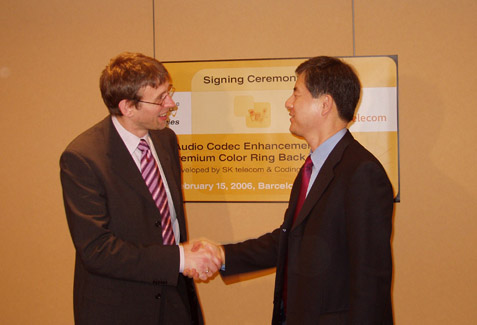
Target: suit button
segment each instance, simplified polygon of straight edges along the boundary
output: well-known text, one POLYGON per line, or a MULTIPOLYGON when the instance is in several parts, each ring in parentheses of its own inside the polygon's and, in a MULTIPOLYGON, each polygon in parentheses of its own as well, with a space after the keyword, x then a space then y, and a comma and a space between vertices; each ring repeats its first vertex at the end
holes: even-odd
POLYGON ((284 232, 286 232, 286 229, 284 228, 281 230, 284 232))
POLYGON ((162 224, 160 222, 158 219, 155 223, 155 226, 158 227, 162 224))
POLYGON ((155 297, 156 299, 160 299, 161 298, 161 294, 157 294, 155 297))

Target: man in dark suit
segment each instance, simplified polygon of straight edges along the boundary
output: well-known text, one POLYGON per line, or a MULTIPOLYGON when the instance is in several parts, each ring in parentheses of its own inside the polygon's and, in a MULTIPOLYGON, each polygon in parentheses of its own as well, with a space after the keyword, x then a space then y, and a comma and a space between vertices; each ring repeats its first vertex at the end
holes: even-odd
POLYGON ((392 228, 393 202, 393 190, 385 171, 377 159, 354 139, 346 127, 353 117, 360 95, 361 84, 352 68, 339 59, 327 57, 315 57, 301 64, 296 71, 298 77, 292 96, 285 102, 290 116, 290 132, 305 139, 311 148, 311 164, 305 163, 295 180, 283 223, 279 228, 258 238, 217 248, 206 242, 201 244, 221 255, 225 262, 223 276, 275 267, 277 268, 274 295, 273 324, 301 325, 308 324, 393 324, 391 298, 392 264, 390 240, 392 228), (308 186, 303 185, 309 178, 302 178, 306 168, 311 175, 308 186))
POLYGON ((201 273, 201 279, 205 280, 218 269, 221 263, 205 250, 191 252, 191 247, 188 243, 181 185, 181 172, 177 140, 173 131, 166 127, 169 111, 176 106, 171 97, 173 92, 170 76, 164 66, 156 60, 141 54, 124 53, 111 60, 100 76, 100 86, 103 99, 110 112, 109 116, 80 135, 67 146, 60 159, 62 188, 67 219, 76 252, 76 258, 74 282, 74 315, 76 324, 204 324, 194 282, 180 273, 185 269, 191 269, 201 273))

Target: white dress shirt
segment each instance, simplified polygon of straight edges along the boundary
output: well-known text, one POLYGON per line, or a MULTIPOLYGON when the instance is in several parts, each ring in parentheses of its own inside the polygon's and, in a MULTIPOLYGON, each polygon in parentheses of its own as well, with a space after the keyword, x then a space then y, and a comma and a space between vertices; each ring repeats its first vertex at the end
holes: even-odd
MULTIPOLYGON (((148 144, 159 169, 160 174, 166 191, 172 226, 176 244, 179 244, 180 236, 180 231, 175 209, 171 194, 159 159, 153 143, 150 138, 149 133, 142 138, 138 137, 127 130, 121 125, 116 116, 112 115, 112 122, 131 155, 139 170, 141 173, 141 160, 142 152, 138 148, 140 140, 144 139, 148 144)), ((183 247, 179 245, 180 251, 180 272, 182 272, 184 268, 184 254, 183 247)))

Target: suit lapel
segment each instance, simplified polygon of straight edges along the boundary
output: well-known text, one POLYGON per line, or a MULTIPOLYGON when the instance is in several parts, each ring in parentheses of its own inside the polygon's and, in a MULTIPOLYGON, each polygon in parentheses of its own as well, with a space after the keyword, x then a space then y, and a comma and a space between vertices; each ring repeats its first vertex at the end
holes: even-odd
POLYGON ((187 236, 185 220, 182 197, 180 179, 178 184, 176 177, 177 172, 174 172, 173 166, 174 166, 171 155, 172 154, 170 150, 167 150, 163 143, 164 138, 156 132, 152 132, 154 133, 150 133, 151 139, 153 143, 166 179, 173 203, 176 214, 177 219, 179 223, 180 235, 181 241, 187 240, 187 236))
POLYGON ((108 117, 108 121, 105 125, 105 138, 107 142, 107 156, 110 161, 110 165, 113 171, 129 185, 133 191, 141 195, 152 204, 155 204, 138 168, 132 157, 113 124, 110 117, 108 117))
MULTIPOLYGON (((353 139, 351 134, 348 130, 340 141, 339 141, 326 160, 316 178, 305 200, 301 210, 292 226, 293 229, 303 222, 310 213, 312 209, 319 201, 330 183, 334 177, 334 167, 341 161, 344 151, 353 139)), ((297 185, 299 189, 301 182, 301 177, 300 181, 297 185)))
MULTIPOLYGON (((114 126, 110 117, 107 117, 103 122, 104 134, 107 150, 106 154, 109 160, 112 171, 125 181, 131 188, 135 192, 144 197, 151 205, 156 206, 151 194, 144 181, 141 174, 122 139, 114 126)), ((174 204, 174 206, 179 223, 181 238, 186 238, 184 213, 182 205, 180 184, 175 180, 170 154, 163 146, 160 135, 153 132, 150 135, 163 170, 174 204)), ((158 215, 159 210, 156 207, 158 215)))

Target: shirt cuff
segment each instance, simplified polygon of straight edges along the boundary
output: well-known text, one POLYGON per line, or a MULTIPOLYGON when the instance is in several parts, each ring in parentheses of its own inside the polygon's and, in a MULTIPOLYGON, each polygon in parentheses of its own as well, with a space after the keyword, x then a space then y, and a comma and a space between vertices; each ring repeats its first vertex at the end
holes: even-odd
POLYGON ((183 273, 184 269, 184 249, 182 245, 179 245, 180 257, 180 263, 179 272, 182 273, 183 273))

